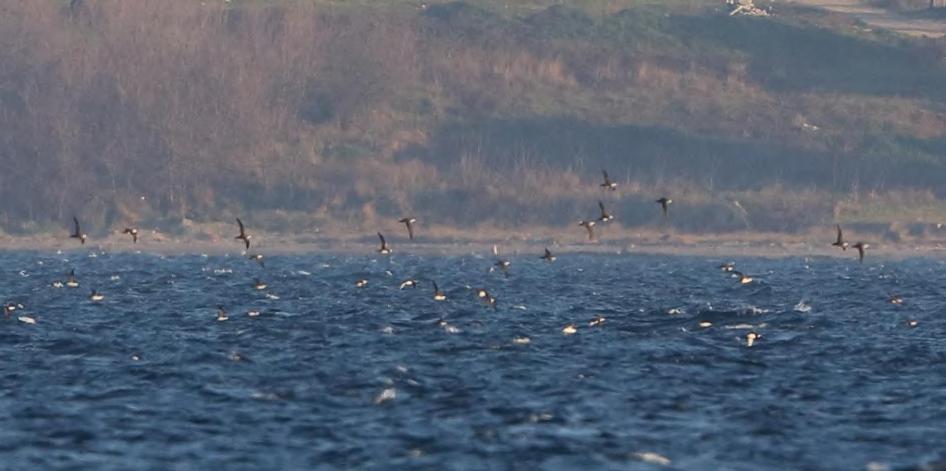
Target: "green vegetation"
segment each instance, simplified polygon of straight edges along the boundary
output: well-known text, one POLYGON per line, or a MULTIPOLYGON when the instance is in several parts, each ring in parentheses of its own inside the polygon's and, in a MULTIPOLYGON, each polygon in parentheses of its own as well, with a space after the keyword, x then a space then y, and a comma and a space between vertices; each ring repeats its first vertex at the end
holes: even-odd
POLYGON ((799 230, 837 220, 868 223, 946 221, 946 43, 872 31, 845 17, 777 3, 771 17, 729 17, 720 0, 469 1, 465 2, 282 0, 241 0, 174 3, 81 0, 74 9, 65 2, 13 1, 0 17, 0 162, 0 226, 9 233, 59 230, 77 213, 102 232, 133 221, 171 231, 185 223, 229 220, 236 213, 273 231, 306 228, 332 220, 356 229, 409 214, 454 227, 542 225, 563 226, 595 214, 602 167, 621 183, 620 196, 607 195, 616 217, 627 227, 659 224, 656 196, 672 195, 675 225, 681 231, 799 230))

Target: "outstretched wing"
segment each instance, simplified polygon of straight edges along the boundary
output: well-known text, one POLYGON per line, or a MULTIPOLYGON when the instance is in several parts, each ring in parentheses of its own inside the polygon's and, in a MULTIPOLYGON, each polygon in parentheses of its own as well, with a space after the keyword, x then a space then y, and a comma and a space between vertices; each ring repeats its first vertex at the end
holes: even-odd
POLYGON ((79 222, 77 218, 77 217, 74 216, 74 226, 75 232, 73 233, 77 236, 81 235, 79 222))
POLYGON ((237 222, 238 223, 240 232, 240 236, 245 236, 245 232, 244 225, 240 219, 241 218, 236 218, 237 222))
POLYGON ((608 184, 610 184, 610 180, 608 174, 606 170, 602 170, 603 175, 604 179, 604 183, 607 185, 608 184))
POLYGON ((599 200, 598 203, 601 213, 602 217, 605 217, 607 213, 606 212, 605 208, 602 201, 599 200))
POLYGON ((840 227, 840 225, 836 225, 837 229, 837 240, 836 242, 838 245, 842 244, 843 240, 843 235, 842 230, 840 227))
POLYGON ((409 233, 409 236, 410 240, 413 240, 414 236, 413 230, 413 226, 412 222, 409 220, 405 222, 409 233))
POLYGON ((381 244, 382 248, 386 247, 386 242, 384 237, 379 231, 377 234, 379 237, 381 244))

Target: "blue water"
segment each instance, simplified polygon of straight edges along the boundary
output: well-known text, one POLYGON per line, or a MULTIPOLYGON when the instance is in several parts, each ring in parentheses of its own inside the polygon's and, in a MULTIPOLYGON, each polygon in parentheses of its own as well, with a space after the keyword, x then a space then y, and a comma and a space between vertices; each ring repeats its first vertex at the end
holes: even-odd
POLYGON ((488 272, 493 258, 311 255, 270 257, 264 269, 242 257, 1 253, 0 301, 25 305, 0 326, 0 468, 149 469, 334 469, 864 469, 870 462, 902 467, 940 459, 946 449, 946 266, 941 260, 888 261, 840 259, 735 259, 738 268, 758 278, 745 286, 716 268, 724 260, 700 257, 565 255, 548 265, 534 256, 513 258, 509 276, 488 272), (419 289, 398 290, 400 280, 435 279, 449 298, 438 304, 426 280, 419 289), (497 310, 485 306, 468 287, 485 287, 498 299, 497 310), (74 268, 81 288, 52 288, 74 268), (668 467, 640 458, 648 452, 670 460, 668 467), (87 300, 91 287, 107 295, 101 304, 87 300), (750 329, 762 335, 751 348, 744 337, 750 329), (229 321, 216 321, 217 304, 229 311, 229 321), (270 283, 266 291, 253 289, 255 277, 270 283), (35 326, 15 320, 21 314, 37 319, 35 326), (598 328, 587 325, 596 315, 607 318, 598 328), (573 322, 578 333, 564 336, 562 328, 573 322), (903 296, 902 306, 888 302, 894 294, 903 296), (261 317, 247 317, 250 309, 262 309, 261 317))

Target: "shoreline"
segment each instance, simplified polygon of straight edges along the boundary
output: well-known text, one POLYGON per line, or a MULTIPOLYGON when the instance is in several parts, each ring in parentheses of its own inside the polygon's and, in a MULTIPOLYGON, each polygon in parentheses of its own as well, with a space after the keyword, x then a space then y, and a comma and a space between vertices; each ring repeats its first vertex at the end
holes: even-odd
MULTIPOLYGON (((832 246, 832 233, 816 238, 809 234, 790 235, 782 234, 678 234, 661 236, 656 233, 629 233, 625 231, 593 242, 577 240, 573 237, 562 239, 543 234, 488 237, 477 239, 458 237, 421 237, 412 242, 405 237, 389 236, 388 241, 394 256, 405 254, 425 256, 492 255, 493 245, 497 246, 501 255, 517 257, 540 256, 546 246, 556 255, 568 254, 655 255, 721 257, 757 257, 774 258, 807 257, 857 258, 857 250, 842 251, 832 246)), ((255 233, 253 241, 258 243, 245 253, 241 243, 224 237, 208 238, 183 235, 178 237, 157 233, 143 233, 139 244, 133 244, 125 237, 113 235, 97 240, 91 239, 84 246, 66 237, 38 236, 0 236, 0 251, 13 252, 17 251, 71 253, 93 250, 109 253, 139 253, 162 255, 242 255, 246 253, 260 253, 266 256, 327 253, 349 255, 369 255, 377 253, 378 241, 376 237, 350 235, 346 236, 330 235, 295 237, 277 234, 255 233)), ((865 239, 870 245, 867 258, 895 259, 917 257, 946 258, 946 240, 928 238, 896 242, 865 239)), ((849 238, 850 243, 861 239, 849 238)))

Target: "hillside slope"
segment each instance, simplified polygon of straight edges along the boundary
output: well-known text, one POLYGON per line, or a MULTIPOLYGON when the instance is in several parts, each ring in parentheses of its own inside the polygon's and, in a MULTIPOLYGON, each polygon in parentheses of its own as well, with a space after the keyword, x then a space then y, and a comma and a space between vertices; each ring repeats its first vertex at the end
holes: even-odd
POLYGON ((170 9, 156 2, 82 1, 71 10, 66 2, 11 2, 0 21, 0 102, 0 227, 11 233, 58 231, 77 213, 100 233, 133 221, 171 231, 194 222, 229 221, 236 213, 273 232, 339 225, 357 230, 410 213, 447 227, 566 225, 597 213, 597 199, 604 199, 625 227, 657 226, 661 217, 652 200, 665 193, 675 198, 673 224, 679 231, 795 231, 832 222, 946 221, 946 65, 944 40, 911 39, 866 29, 850 18, 779 3, 778 14, 767 18, 729 17, 718 1, 646 1, 520 2, 507 9, 502 2, 379 2, 283 1, 183 2, 170 9), (606 196, 596 186, 605 167, 622 189, 606 196))

